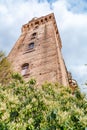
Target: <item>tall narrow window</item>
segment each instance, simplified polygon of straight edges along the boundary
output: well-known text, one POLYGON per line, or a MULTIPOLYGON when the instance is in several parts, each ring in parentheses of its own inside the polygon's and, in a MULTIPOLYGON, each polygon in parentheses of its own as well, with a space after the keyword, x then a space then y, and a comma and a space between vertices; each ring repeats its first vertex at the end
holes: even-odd
POLYGON ((34 42, 32 42, 28 45, 28 49, 33 49, 34 47, 34 42))
POLYGON ((27 73, 29 66, 29 65, 30 64, 26 63, 22 65, 22 71, 21 72, 22 76, 25 76, 27 73))

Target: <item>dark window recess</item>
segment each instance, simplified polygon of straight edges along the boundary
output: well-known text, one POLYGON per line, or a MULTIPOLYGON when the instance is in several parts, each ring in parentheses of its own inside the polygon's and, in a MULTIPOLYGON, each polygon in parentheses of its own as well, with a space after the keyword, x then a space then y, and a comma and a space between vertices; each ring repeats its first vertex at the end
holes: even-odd
POLYGON ((37 21, 36 20, 35 25, 39 25, 39 21, 37 21))
POLYGON ((42 24, 43 23, 43 19, 41 19, 42 24))
POLYGON ((56 34, 58 34, 58 30, 57 29, 56 34))
POLYGON ((30 64, 26 63, 22 65, 22 71, 21 72, 22 76, 25 76, 27 73, 29 66, 29 65, 30 64))
POLYGON ((51 16, 49 16, 49 19, 51 19, 51 16))
POLYGON ((47 18, 45 18, 45 21, 47 21, 47 18))
POLYGON ((34 42, 33 42, 28 45, 28 49, 33 49, 34 47, 34 42))
POLYGON ((33 24, 30 25, 33 26, 33 24))
POLYGON ((36 34, 38 33, 34 32, 31 36, 31 40, 36 38, 36 34))
POLYGON ((35 37, 36 36, 36 32, 35 32, 31 35, 35 37))

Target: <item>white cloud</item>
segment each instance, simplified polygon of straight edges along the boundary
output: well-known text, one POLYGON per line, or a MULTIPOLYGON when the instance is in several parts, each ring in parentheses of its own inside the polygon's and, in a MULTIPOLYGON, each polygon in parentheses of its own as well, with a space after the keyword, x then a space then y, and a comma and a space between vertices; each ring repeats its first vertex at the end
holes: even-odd
POLYGON ((77 66, 73 66, 71 67, 75 75, 79 74, 78 75, 80 80, 81 80, 83 76, 86 82, 87 77, 86 79, 87 73, 87 66, 83 65, 79 65, 76 67, 77 66))
POLYGON ((69 4, 68 5, 68 9, 71 11, 75 13, 83 13, 84 11, 84 14, 87 10, 87 1, 85 0, 74 0, 76 1, 72 0, 67 0, 69 4))
POLYGON ((0 5, 0 49, 2 49, 8 53, 17 39, 20 34, 21 29, 22 25, 26 23, 34 17, 39 17, 43 15, 45 15, 51 12, 49 3, 46 0, 44 3, 40 2, 39 4, 38 0, 34 0, 22 1, 24 0, 16 1, 14 2, 13 0, 9 0, 9 2, 7 1, 3 1, 0 5), (8 48, 6 47, 7 45, 8 47, 8 48))
POLYGON ((55 13, 56 20, 58 25, 58 27, 62 41, 63 47, 63 54, 66 64, 68 68, 72 73, 75 77, 80 83, 84 82, 85 77, 87 77, 87 70, 85 70, 84 64, 87 64, 87 50, 86 52, 87 46, 87 42, 86 44, 87 38, 87 14, 85 10, 86 8, 85 1, 83 1, 81 0, 80 4, 79 1, 79 0, 77 0, 77 2, 73 2, 73 0, 69 1, 70 0, 54 0, 50 1, 50 3, 45 0, 40 0, 42 1, 36 0, 18 0, 20 1, 14 0, 2 0, 4 1, 0 1, 0 49, 4 49, 5 51, 9 52, 13 45, 16 41, 18 38, 20 34, 21 26, 26 23, 34 17, 39 17, 47 14, 53 12, 55 13), (81 9, 81 4, 82 6, 83 9, 81 9), (78 5, 78 4, 79 2, 79 6, 78 5))

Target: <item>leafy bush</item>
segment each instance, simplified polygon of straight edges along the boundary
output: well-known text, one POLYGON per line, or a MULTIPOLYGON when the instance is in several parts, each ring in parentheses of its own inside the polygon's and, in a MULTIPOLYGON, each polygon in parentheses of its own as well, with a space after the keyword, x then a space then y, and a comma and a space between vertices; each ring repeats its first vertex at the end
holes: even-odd
POLYGON ((23 81, 21 76, 17 74, 15 74, 14 73, 12 82, 7 86, 6 87, 0 86, 0 130, 85 130, 85 127, 87 127, 87 101, 85 97, 85 96, 80 93, 79 89, 75 90, 74 96, 72 93, 71 89, 68 87, 61 86, 56 83, 54 84, 49 83, 45 83, 39 88, 36 87, 36 80, 34 79, 29 80, 29 82, 25 82, 23 81))

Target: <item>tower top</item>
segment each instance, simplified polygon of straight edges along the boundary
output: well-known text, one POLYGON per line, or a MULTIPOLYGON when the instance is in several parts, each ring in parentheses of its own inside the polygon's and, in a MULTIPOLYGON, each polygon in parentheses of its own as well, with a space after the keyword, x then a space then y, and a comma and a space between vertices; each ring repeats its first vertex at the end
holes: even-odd
POLYGON ((21 30, 23 35, 25 32, 26 34, 29 30, 37 28, 39 28, 37 27, 43 24, 47 24, 46 23, 51 21, 51 23, 52 21, 54 26, 58 39, 60 40, 59 44, 60 42, 60 49, 62 46, 60 36, 58 30, 55 18, 54 13, 50 13, 52 14, 49 14, 45 16, 43 16, 39 18, 35 17, 26 24, 23 25, 21 30))

